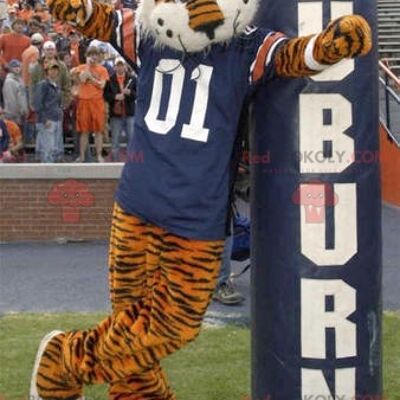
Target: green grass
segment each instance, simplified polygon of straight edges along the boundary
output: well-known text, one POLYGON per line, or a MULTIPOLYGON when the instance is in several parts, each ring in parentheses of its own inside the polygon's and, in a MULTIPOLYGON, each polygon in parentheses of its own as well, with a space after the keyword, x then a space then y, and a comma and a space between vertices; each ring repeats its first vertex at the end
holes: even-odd
MULTIPOLYGON (((250 334, 248 329, 234 326, 204 329, 198 340, 164 361, 163 365, 176 392, 178 399, 189 400, 242 400, 250 391, 250 334)), ((3 316, 0 320, 0 400, 26 400, 33 361, 38 344, 43 334, 55 328, 59 329, 86 328, 93 325, 104 316, 100 314, 17 314, 3 316)), ((400 400, 400 314, 386 314, 384 321, 384 362, 385 392, 388 400, 400 400)), ((85 394, 89 400, 107 399, 107 391, 105 386, 87 387, 85 394)))
POLYGON ((384 358, 383 367, 385 392, 389 400, 400 400, 400 313, 386 313, 385 315, 383 329, 384 338, 383 349, 384 358))

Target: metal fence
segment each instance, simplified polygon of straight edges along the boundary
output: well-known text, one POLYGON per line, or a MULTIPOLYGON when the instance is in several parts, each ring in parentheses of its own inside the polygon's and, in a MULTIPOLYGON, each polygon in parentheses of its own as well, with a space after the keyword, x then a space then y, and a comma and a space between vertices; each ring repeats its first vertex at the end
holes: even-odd
POLYGON ((394 142, 400 147, 400 80, 381 60, 379 63, 380 71, 379 81, 380 81, 379 89, 380 117, 381 121, 387 129, 394 142))

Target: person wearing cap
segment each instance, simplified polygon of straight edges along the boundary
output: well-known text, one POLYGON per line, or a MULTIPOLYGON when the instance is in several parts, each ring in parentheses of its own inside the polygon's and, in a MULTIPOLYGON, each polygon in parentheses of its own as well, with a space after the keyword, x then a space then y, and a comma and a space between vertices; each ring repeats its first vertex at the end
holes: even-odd
POLYGON ((76 130, 80 135, 80 157, 75 161, 80 162, 85 162, 85 154, 88 147, 89 139, 89 133, 93 132, 95 135, 95 142, 97 162, 105 162, 102 156, 103 144, 103 134, 105 126, 105 105, 103 97, 104 88, 109 77, 107 70, 103 66, 99 65, 100 59, 100 53, 97 47, 89 47, 86 54, 87 58, 87 62, 73 69, 73 75, 79 79, 76 126, 76 130))
POLYGON ((6 77, 3 87, 4 113, 6 119, 10 119, 21 126, 28 113, 28 106, 25 88, 21 75, 21 62, 15 58, 9 62, 7 67, 9 71, 6 77))
POLYGON ((43 47, 44 53, 47 59, 54 59, 56 55, 57 51, 56 45, 54 41, 48 40, 44 42, 43 47))
MULTIPOLYGON (((37 62, 40 56, 40 53, 44 40, 43 36, 39 33, 34 33, 31 37, 31 44, 22 54, 22 78, 26 89, 26 93, 28 100, 28 106, 30 102, 29 97, 29 89, 31 81, 31 72, 34 66, 37 62)), ((29 143, 33 142, 34 132, 34 124, 30 120, 29 115, 28 117, 25 122, 23 132, 24 130, 24 137, 25 143, 29 143)), ((30 109, 30 116, 32 116, 32 112, 30 109)))
POLYGON ((134 133, 134 119, 136 88, 136 78, 128 73, 127 66, 123 58, 118 57, 115 62, 115 73, 111 75, 110 79, 107 83, 105 91, 105 98, 109 105, 110 113, 110 126, 112 138, 112 161, 121 161, 119 152, 120 150, 121 134, 124 132, 130 140, 134 133))
POLYGON ((25 23, 23 20, 17 19, 11 25, 12 29, 12 33, 2 34, 0 36, 0 53, 2 57, 5 61, 7 63, 14 59, 21 61, 23 51, 30 46, 31 42, 30 38, 23 34, 25 23))
MULTIPOLYGON (((57 84, 61 91, 63 108, 67 108, 69 106, 71 99, 71 83, 70 74, 64 63, 58 59, 56 47, 55 43, 51 41, 45 41, 43 45, 43 55, 34 66, 31 73, 30 98, 32 98, 35 87, 39 82, 45 80, 47 76, 47 69, 49 64, 56 63, 59 65, 59 73, 57 76, 57 84)), ((64 147, 63 138, 61 137, 58 141, 59 150, 58 153, 61 158, 64 153, 64 147)), ((34 111, 39 112, 35 105, 31 103, 31 106, 34 111)))
POLYGON ((31 77, 30 94, 34 90, 34 86, 46 78, 46 72, 45 72, 48 63, 55 61, 59 63, 60 71, 58 77, 58 84, 61 90, 62 94, 62 99, 64 108, 68 106, 71 100, 71 83, 70 74, 64 63, 58 59, 57 54, 56 46, 54 42, 50 41, 45 41, 42 48, 43 50, 43 55, 33 67, 31 73, 31 77))
POLYGON ((63 142, 62 121, 63 112, 62 101, 62 95, 61 90, 58 84, 58 79, 60 72, 60 66, 56 59, 47 63, 45 68, 46 74, 46 78, 38 83, 35 87, 33 95, 33 101, 34 107, 37 111, 37 129, 36 154, 42 163, 52 163, 60 160, 63 155, 63 147, 59 144, 63 142))

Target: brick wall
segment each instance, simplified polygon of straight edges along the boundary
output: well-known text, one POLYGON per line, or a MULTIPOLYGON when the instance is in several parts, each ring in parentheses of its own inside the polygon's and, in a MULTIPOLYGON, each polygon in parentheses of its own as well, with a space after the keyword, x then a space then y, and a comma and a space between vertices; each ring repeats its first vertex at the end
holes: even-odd
MULTIPOLYGON (((72 240, 108 240, 111 218, 111 213, 120 170, 120 166, 101 167, 97 172, 92 167, 81 172, 78 166, 60 167, 45 166, 49 169, 44 174, 37 170, 34 174, 13 172, 4 174, 3 165, 0 172, 0 206, 1 210, 0 227, 0 242, 65 239, 72 240), (56 172, 51 172, 51 168, 56 168, 56 172), (105 175, 104 168, 109 168, 105 175)), ((89 168, 82 165, 80 168, 89 168)))

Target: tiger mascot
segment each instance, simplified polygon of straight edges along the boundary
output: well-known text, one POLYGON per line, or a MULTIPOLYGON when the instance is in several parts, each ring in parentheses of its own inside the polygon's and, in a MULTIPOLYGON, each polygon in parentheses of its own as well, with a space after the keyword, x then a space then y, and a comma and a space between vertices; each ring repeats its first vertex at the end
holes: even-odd
POLYGON ((306 77, 323 70, 343 59, 367 54, 371 48, 371 33, 368 23, 360 16, 347 16, 334 21, 319 35, 289 39, 284 34, 249 26, 257 10, 258 0, 142 0, 136 12, 123 9, 116 12, 111 6, 88 0, 48 0, 49 9, 56 19, 70 23, 86 36, 110 42, 138 72, 135 134, 129 144, 127 160, 120 180, 113 212, 109 256, 109 283, 113 313, 91 330, 67 332, 53 331, 44 337, 39 347, 31 380, 30 399, 77 399, 83 396, 83 385, 108 383, 110 399, 151 400, 171 400, 176 398, 160 366, 160 361, 196 338, 216 284, 227 225, 230 165, 241 108, 249 92, 275 78, 306 77), (129 153, 143 152, 143 162, 131 161, 129 153))

